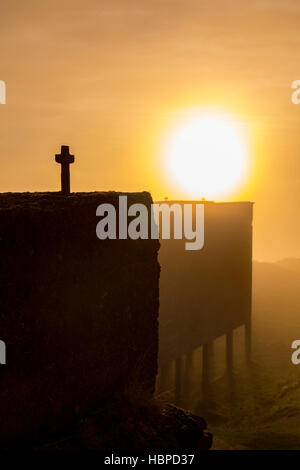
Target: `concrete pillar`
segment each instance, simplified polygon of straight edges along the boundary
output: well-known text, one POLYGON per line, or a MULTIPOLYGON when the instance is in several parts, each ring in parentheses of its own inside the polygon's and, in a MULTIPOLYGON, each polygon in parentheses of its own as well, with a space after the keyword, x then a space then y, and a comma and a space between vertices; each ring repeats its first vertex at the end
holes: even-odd
POLYGON ((209 393, 209 385, 212 379, 213 375, 212 365, 213 347, 213 342, 210 342, 202 345, 202 389, 204 397, 205 399, 205 395, 209 393))
POLYGON ((245 324, 245 350, 246 360, 248 364, 251 360, 251 349, 252 337, 251 318, 245 324))
POLYGON ((176 403, 180 403, 182 401, 183 395, 183 372, 184 366, 183 357, 181 357, 176 359, 175 364, 175 399, 176 403))
POLYGON ((227 374, 230 376, 232 376, 233 372, 233 330, 226 334, 226 358, 227 374))
POLYGON ((159 376, 160 376, 159 384, 158 388, 159 392, 164 392, 171 388, 172 388, 171 379, 171 370, 172 362, 168 362, 170 363, 165 364, 160 368, 160 372, 159 376))
POLYGON ((184 380, 184 390, 183 388, 185 402, 188 404, 189 398, 190 398, 192 382, 193 375, 194 359, 194 351, 190 352, 191 353, 186 354, 185 359, 184 380))

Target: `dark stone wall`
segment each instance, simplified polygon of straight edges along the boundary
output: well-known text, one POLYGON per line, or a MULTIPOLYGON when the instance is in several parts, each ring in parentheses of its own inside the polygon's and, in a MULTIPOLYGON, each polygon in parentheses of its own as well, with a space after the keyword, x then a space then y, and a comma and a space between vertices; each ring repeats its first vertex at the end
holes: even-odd
MULTIPOLYGON (((67 426, 77 417, 104 403, 109 407, 111 395, 121 393, 129 387, 148 393, 153 391, 157 369, 158 329, 158 297, 159 265, 157 259, 159 244, 158 240, 99 240, 96 236, 96 207, 102 203, 111 203, 118 207, 118 193, 76 193, 66 197, 56 193, 24 194, 0 194, 0 276, 1 286, 0 309, 0 339, 5 341, 7 349, 7 365, 0 365, 0 440, 2 444, 17 439, 35 439, 50 431, 54 433, 67 426)), ((152 201, 149 193, 127 194, 129 203, 143 203, 149 207, 152 201)))

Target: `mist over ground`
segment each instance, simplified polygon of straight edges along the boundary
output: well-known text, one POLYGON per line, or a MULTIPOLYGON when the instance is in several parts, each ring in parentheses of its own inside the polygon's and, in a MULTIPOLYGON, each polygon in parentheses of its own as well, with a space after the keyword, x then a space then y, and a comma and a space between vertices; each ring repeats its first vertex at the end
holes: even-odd
MULTIPOLYGON (((274 263, 253 261, 253 297, 252 320, 253 335, 251 364, 247 365, 245 359, 244 327, 234 330, 234 373, 232 377, 226 376, 225 337, 218 338, 214 343, 213 360, 213 372, 214 380, 207 395, 203 396, 201 384, 202 356, 200 347, 194 353, 193 373, 189 391, 185 391, 184 399, 182 404, 206 419, 210 430, 214 436, 213 449, 298 449, 300 440, 300 405, 299 400, 300 378, 300 366, 293 365, 291 361, 292 350, 291 345, 293 341, 300 338, 300 299, 299 295, 300 275, 300 259, 287 259, 274 263)), ((169 389, 169 400, 175 391, 169 389)))

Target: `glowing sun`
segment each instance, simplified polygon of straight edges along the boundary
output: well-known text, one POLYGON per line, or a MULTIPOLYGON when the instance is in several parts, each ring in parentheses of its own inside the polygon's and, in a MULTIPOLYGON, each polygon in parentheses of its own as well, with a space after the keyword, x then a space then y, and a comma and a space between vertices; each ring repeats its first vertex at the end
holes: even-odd
POLYGON ((225 195, 233 191, 242 184, 246 174, 247 166, 247 154, 243 134, 237 124, 227 116, 206 114, 192 117, 183 121, 172 133, 168 141, 167 150, 167 170, 175 182, 179 185, 188 193, 196 197, 212 198, 225 195))

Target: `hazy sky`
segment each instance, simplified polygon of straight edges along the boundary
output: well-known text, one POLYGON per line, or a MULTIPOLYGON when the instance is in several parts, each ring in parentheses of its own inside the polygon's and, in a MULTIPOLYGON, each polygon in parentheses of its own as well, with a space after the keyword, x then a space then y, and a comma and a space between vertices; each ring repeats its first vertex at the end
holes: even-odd
POLYGON ((227 112, 244 125, 248 134, 252 171, 242 191, 233 198, 255 201, 254 254, 257 259, 274 259, 300 255, 299 184, 300 176, 300 107, 291 103, 291 82, 300 78, 300 3, 296 0, 179 0, 25 0, 3 0, 0 6, 0 36, 1 46, 0 79, 7 83, 7 105, 0 105, 0 156, 1 162, 0 191, 55 190, 59 189, 59 169, 53 158, 62 144, 69 144, 77 160, 72 169, 72 190, 150 190, 154 198, 187 196, 178 188, 174 187, 165 175, 162 148, 162 142, 177 116, 194 107, 211 106, 227 112))

